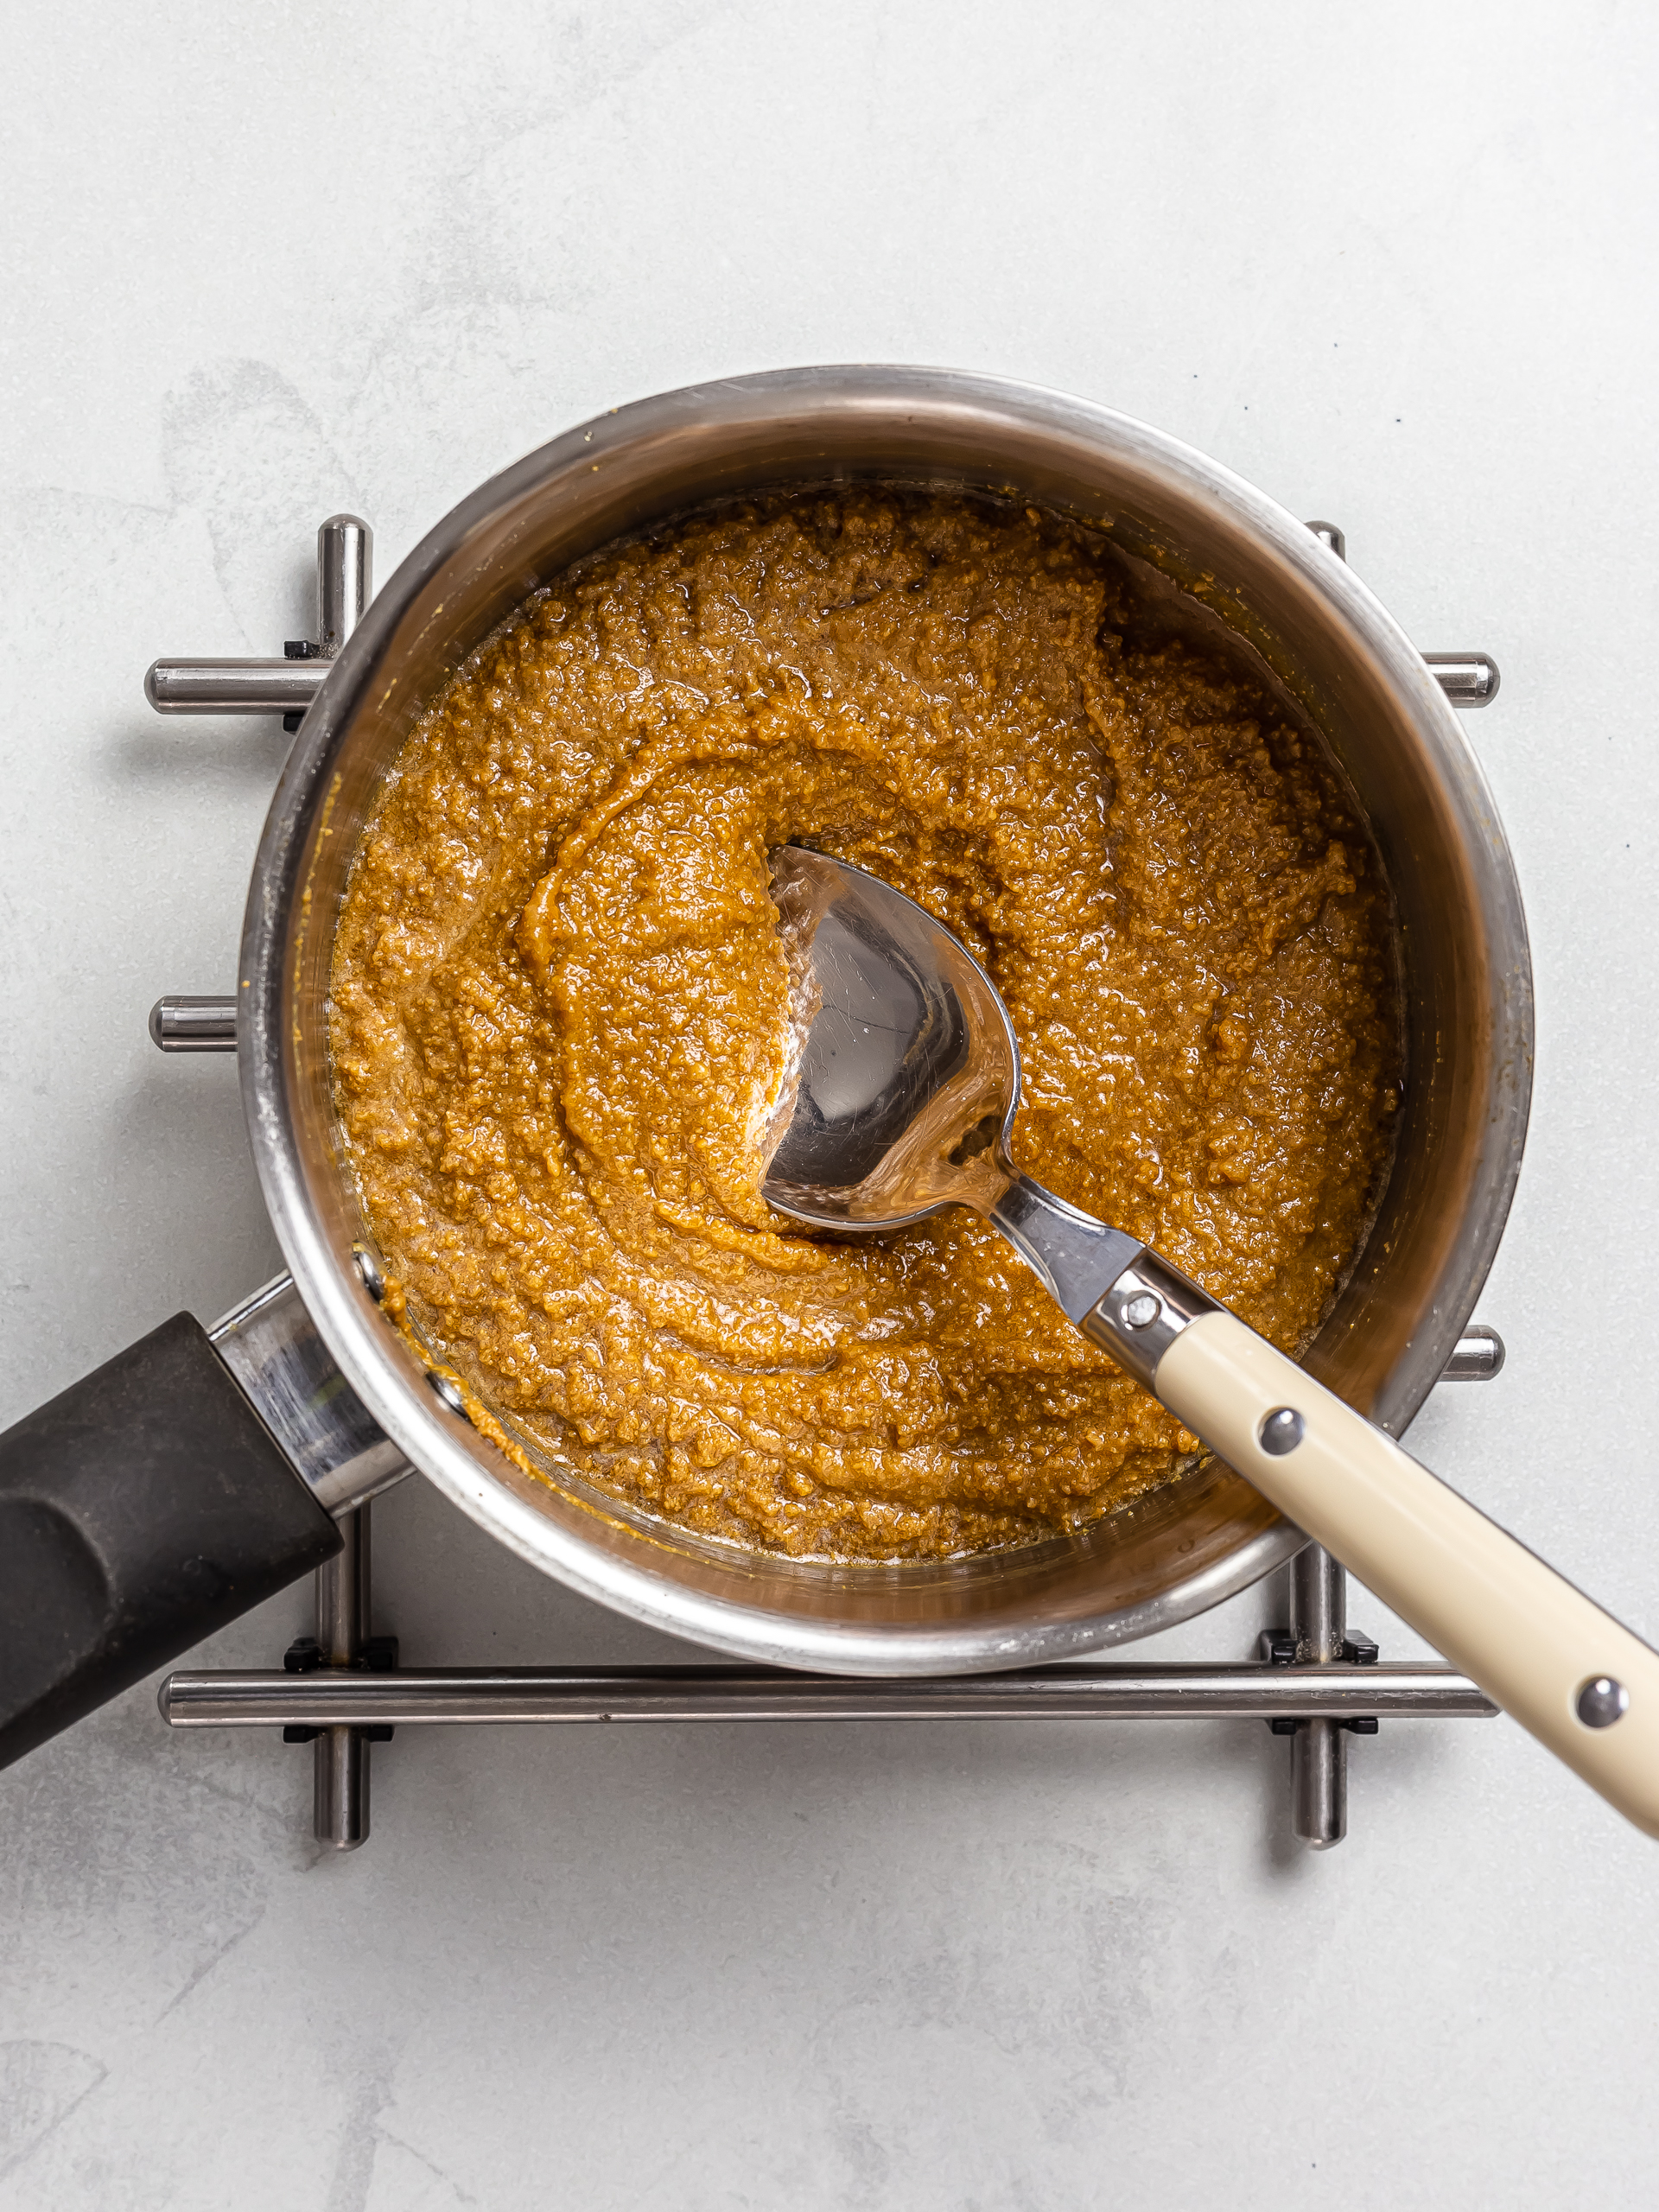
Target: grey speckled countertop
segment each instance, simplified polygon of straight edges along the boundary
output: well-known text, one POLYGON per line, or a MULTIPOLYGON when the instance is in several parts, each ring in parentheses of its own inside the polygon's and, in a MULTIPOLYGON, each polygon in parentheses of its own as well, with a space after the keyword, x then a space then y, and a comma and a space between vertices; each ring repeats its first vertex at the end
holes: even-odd
MULTIPOLYGON (((1413 1433, 1422 1454, 1649 1635, 1659 1630, 1655 1466, 1659 963, 1651 925, 1659 753, 1645 725, 1656 648, 1654 17, 1631 6, 1271 4, 772 7, 681 0, 546 8, 93 5, 73 17, 13 10, 6 31, 0 844, 1 1420, 10 1419, 180 1305, 212 1318, 275 1268, 228 1061, 162 1061, 143 1027, 158 992, 228 988, 251 854, 284 747, 275 724, 158 721, 138 687, 157 652, 270 651, 306 627, 314 528, 339 507, 373 520, 381 574, 474 483, 563 426, 622 399, 721 372, 823 359, 934 360, 1023 375, 1144 415, 1347 534, 1351 559, 1424 647, 1489 649, 1505 671, 1500 702, 1471 725, 1515 847, 1535 938, 1541 1023, 1536 1109, 1520 1200, 1481 1309, 1510 1346, 1496 1385, 1439 1392, 1413 1433)), ((1355 1747, 1350 1840, 1318 1859, 1284 1840, 1284 1747, 1257 1724, 413 1732, 376 1753, 375 1835, 356 1857, 320 1863, 307 1839, 307 1755, 263 1738, 168 1736, 144 1688, 0 1778, 0 2204, 9 2212, 447 2212, 455 2207, 995 2212, 1080 2207, 1634 2211, 1653 2202, 1659 1857, 1506 1722, 1392 1726, 1355 1747)), ((416 1481, 378 1508, 379 1624, 430 1662, 647 1657, 662 1647, 519 1566, 416 1481)), ((1243 1656, 1278 1599, 1258 1590, 1164 1641, 1170 1653, 1243 1656)), ((214 1641, 208 1662, 270 1663, 308 1611, 298 1590, 214 1641)), ((1418 1648, 1358 1592, 1351 1613, 1395 1654, 1418 1648)))

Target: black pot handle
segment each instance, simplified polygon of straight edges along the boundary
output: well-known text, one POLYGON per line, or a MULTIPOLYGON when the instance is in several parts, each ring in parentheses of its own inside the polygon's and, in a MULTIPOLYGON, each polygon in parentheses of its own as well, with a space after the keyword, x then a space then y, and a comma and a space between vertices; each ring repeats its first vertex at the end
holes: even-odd
POLYGON ((0 1435, 0 1767, 8 1764, 333 1555, 342 1545, 339 1531, 191 1315, 181 1313, 0 1435))

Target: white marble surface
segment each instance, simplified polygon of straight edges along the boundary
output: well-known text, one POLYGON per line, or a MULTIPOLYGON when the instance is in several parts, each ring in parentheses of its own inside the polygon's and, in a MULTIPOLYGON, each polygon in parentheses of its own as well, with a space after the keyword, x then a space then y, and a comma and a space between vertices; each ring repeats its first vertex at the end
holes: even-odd
MULTIPOLYGON (((1471 725, 1516 849, 1535 935, 1541 1024, 1536 1110, 1520 1202, 1482 1307, 1511 1349, 1495 1387, 1440 1393, 1414 1433, 1418 1450, 1651 1635, 1659 1631, 1655 1430, 1656 759, 1644 712, 1656 650, 1654 17, 1630 4, 949 4, 286 7, 93 3, 76 13, 7 10, 0 712, 0 1159, 6 1421, 181 1304, 210 1318, 274 1268, 227 1062, 162 1062, 143 1033, 157 992, 228 988, 250 857, 284 742, 271 724, 157 721, 138 685, 157 652, 270 650, 307 626, 312 531, 340 506, 372 518, 382 571, 480 477, 589 411, 709 374, 820 359, 947 361, 1065 386, 1156 421, 1348 534, 1351 557, 1425 647, 1486 647, 1505 671, 1501 702, 1471 725)), ((143 1690, 0 1778, 0 2205, 22 2212, 433 2212, 461 2206, 1000 2212, 1003 2207, 1637 2209, 1653 2202, 1656 1859, 1508 1723, 1393 1726, 1355 1751, 1351 1840, 1319 1859, 1284 1841, 1284 1747, 1255 1725, 402 1734, 375 1758, 375 1835, 357 1857, 320 1863, 307 1840, 307 1755, 264 1740, 168 1737, 143 1690)), ((380 1618, 416 1660, 643 1657, 659 1646, 518 1566, 416 1482, 379 1508, 380 1618)), ((1181 1653, 1243 1656, 1273 1599, 1258 1591, 1168 1640, 1181 1653)), ((215 1641, 213 1659, 267 1664, 306 1613, 299 1591, 215 1641)), ((1411 1643, 1357 1592, 1353 1614, 1398 1652, 1411 1643)))

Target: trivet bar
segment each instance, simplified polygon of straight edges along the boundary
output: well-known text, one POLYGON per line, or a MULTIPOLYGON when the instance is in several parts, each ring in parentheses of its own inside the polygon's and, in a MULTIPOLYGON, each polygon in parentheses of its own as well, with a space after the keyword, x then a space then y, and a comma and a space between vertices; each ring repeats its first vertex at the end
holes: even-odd
POLYGON ((228 996, 168 995, 158 1000, 149 1014, 149 1027, 153 1043, 164 1052, 236 1052, 238 1042, 238 1005, 235 998, 228 996))
POLYGON ((145 694, 155 710, 165 714, 280 714, 295 728, 316 696, 333 662, 361 618, 371 597, 372 534, 368 524, 355 516, 338 513, 319 527, 317 543, 317 637, 289 643, 284 658, 196 658, 160 659, 152 664, 145 678, 145 694))
MULTIPOLYGON (((146 694, 153 708, 164 714, 303 714, 329 672, 327 658, 313 658, 183 659, 156 661, 146 678, 146 694)), ((1484 707, 1497 696, 1500 678, 1495 660, 1482 652, 1422 655, 1451 705, 1465 709, 1484 707)))
MULTIPOLYGON (((1490 704, 1497 695, 1501 679, 1497 664, 1491 655, 1473 651, 1462 652, 1425 652, 1421 657, 1452 707, 1470 711, 1490 704)), ((1346 563, 1346 536, 1338 525, 1324 519, 1309 519, 1306 527, 1340 560, 1346 563)))
POLYGON ((667 1721, 920 1720, 1032 1717, 1065 1719, 1491 1717, 1497 1709, 1470 1680, 1440 1663, 1292 1666, 1244 1662, 1217 1664, 1113 1665, 912 1681, 832 1679, 746 1668, 671 1668, 404 1670, 392 1676, 323 1669, 309 1674, 176 1672, 163 1681, 157 1699, 162 1716, 174 1727, 667 1721))
MULTIPOLYGON (((316 696, 334 660, 359 620, 371 596, 372 532, 359 518, 340 513, 323 523, 318 532, 318 636, 289 643, 285 657, 159 658, 147 672, 144 692, 155 710, 168 715, 281 715, 295 728, 316 696)), ((1423 658, 1451 704, 1464 710, 1484 707, 1497 696, 1500 680, 1497 664, 1488 653, 1424 653, 1423 658)), ((1307 527, 1340 558, 1345 558, 1345 541, 1340 530, 1329 522, 1313 521, 1307 527)))
POLYGON ((1489 654, 1473 652, 1460 653, 1424 653, 1422 657, 1449 702, 1454 707, 1466 710, 1485 707, 1496 697, 1501 683, 1497 664, 1489 654))
POLYGON ((168 658, 153 663, 145 680, 146 696, 156 712, 169 715, 304 715, 327 675, 328 664, 320 658, 168 658))
MULTIPOLYGON (((157 661, 146 679, 146 695, 157 711, 168 714, 301 714, 309 706, 328 672, 326 659, 251 658, 157 661)), ((1498 671, 1490 656, 1476 653, 1423 655, 1450 703, 1466 709, 1488 705, 1498 690, 1498 671)))
POLYGON ((1496 1378, 1505 1363, 1506 1351, 1503 1338, 1493 1327, 1480 1324, 1467 1325, 1442 1374, 1441 1380, 1490 1381, 1496 1378))
MULTIPOLYGON (((1347 1829, 1347 1755, 1349 1735, 1339 1719, 1315 1716, 1298 1726, 1291 1741, 1292 1831, 1298 1839, 1316 1849, 1326 1849, 1343 1840, 1347 1829)), ((1291 1631, 1296 1641, 1296 1662, 1324 1668, 1340 1659, 1345 1636, 1345 1573, 1338 1562, 1319 1545, 1311 1542, 1291 1563, 1291 1631)))
MULTIPOLYGON (((912 1719, 1257 1718, 1292 1738, 1293 1829, 1305 1842, 1325 1848, 1345 1834, 1347 1732, 1374 1732, 1379 1719, 1491 1717, 1497 1708, 1466 1678, 1438 1662, 1380 1666, 1367 1639, 1344 1635, 1344 1572, 1331 1556, 1310 1546, 1293 1568, 1291 1628, 1263 1635, 1263 1663, 1104 1665, 921 1681, 852 1681, 740 1667, 397 1670, 396 1639, 370 1636, 369 1495, 408 1470, 346 1389, 322 1388, 334 1370, 289 1281, 279 1277, 214 1328, 213 1342, 341 1526, 345 1550, 317 1576, 317 1634, 291 1645, 283 1673, 174 1673, 161 1686, 160 1712, 173 1727, 270 1726, 314 1746, 315 1837, 325 1847, 350 1851, 368 1835, 369 1745, 399 1725, 912 1719)), ((278 714, 295 730, 370 601, 372 535, 366 523, 342 513, 318 531, 316 636, 288 643, 283 658, 157 660, 145 679, 150 704, 165 714, 278 714)), ((153 1041, 168 1053, 236 1051, 238 1005, 232 997, 163 997, 149 1015, 153 1041)), ((1423 661, 1452 705, 1467 709, 1491 703, 1500 680, 1489 654, 1425 653, 1423 661)), ((1446 1379, 1490 1380, 1503 1365, 1503 1344, 1493 1329, 1468 1328, 1444 1370, 1446 1379)), ((1338 560, 1347 552, 1340 528, 1319 520, 1307 525, 1338 560)))
MULTIPOLYGON (((344 1669, 354 1666, 366 1634, 371 1598, 371 1509, 367 1504, 340 1519, 343 1550, 316 1571, 316 1640, 325 1666, 344 1669)), ((314 1744, 314 1834, 320 1845, 343 1851, 359 1847, 370 1831, 370 1756, 367 1740, 359 1730, 346 1725, 323 1726, 314 1744)))

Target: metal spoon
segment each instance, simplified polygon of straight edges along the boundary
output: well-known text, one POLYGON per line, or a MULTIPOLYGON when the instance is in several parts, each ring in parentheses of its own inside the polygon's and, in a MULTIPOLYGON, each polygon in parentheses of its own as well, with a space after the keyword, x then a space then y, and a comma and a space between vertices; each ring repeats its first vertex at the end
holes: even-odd
POLYGON ((990 980, 955 936, 916 904, 865 871, 794 845, 774 856, 772 886, 793 978, 795 1065, 775 1119, 763 1193, 774 1209, 806 1226, 846 1233, 891 1231, 956 1204, 973 1207, 1007 1237, 1070 1319, 1217 1452, 1646 1833, 1659 1836, 1659 1656, 1140 1240, 1071 1207, 1013 1166, 1009 1141, 1020 1101, 1020 1056, 1007 1010, 990 980))

